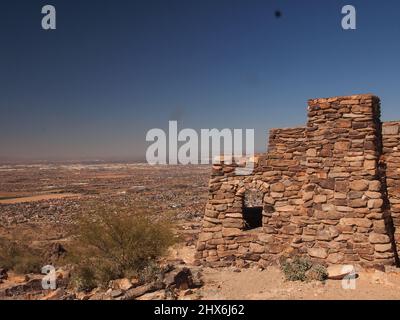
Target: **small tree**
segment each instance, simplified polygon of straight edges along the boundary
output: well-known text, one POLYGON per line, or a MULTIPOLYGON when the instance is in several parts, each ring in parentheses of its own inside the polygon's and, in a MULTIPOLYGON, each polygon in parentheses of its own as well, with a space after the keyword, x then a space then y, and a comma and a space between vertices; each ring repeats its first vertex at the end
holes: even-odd
POLYGON ((149 215, 141 214, 136 215, 125 213, 120 213, 99 209, 93 214, 79 220, 78 224, 76 240, 72 249, 74 255, 74 259, 80 269, 86 271, 82 273, 96 278, 97 283, 104 284, 113 279, 137 275, 146 270, 159 258, 164 254, 169 246, 173 244, 174 238, 170 225, 164 221, 152 219, 149 215), (88 272, 87 268, 93 269, 93 273, 88 272))

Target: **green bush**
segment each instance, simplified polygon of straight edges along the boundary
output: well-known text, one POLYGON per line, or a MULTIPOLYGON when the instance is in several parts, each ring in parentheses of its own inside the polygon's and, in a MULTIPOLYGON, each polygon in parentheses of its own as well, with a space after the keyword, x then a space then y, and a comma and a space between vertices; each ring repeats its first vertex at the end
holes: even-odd
POLYGON ((43 261, 41 253, 38 249, 34 249, 25 244, 18 241, 8 239, 4 238, 0 238, 0 267, 2 267, 20 274, 35 273, 40 273, 43 265, 43 261))
POLYGON ((174 238, 171 227, 164 221, 156 221, 149 216, 143 214, 135 215, 123 213, 119 214, 113 211, 98 210, 89 216, 78 221, 76 240, 73 247, 68 251, 72 251, 72 261, 77 265, 77 269, 83 278, 90 278, 90 285, 80 287, 90 287, 92 279, 99 285, 105 285, 111 280, 124 277, 141 276, 146 277, 153 272, 155 262, 159 259, 174 242, 174 238), (82 267, 92 270, 90 277, 88 271, 82 272, 82 267))
POLYGON ((309 259, 297 256, 291 259, 286 259, 281 261, 281 269, 284 274, 287 281, 306 281, 315 280, 322 281, 327 278, 327 271, 325 267, 319 264, 313 264, 309 259))

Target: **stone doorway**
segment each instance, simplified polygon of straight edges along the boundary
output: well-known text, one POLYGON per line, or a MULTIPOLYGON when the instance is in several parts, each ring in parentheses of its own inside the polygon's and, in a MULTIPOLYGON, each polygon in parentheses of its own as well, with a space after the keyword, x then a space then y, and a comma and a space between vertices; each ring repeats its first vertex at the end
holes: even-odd
POLYGON ((257 189, 248 189, 244 194, 242 214, 243 216, 243 230, 250 230, 262 227, 263 198, 264 196, 263 192, 257 189))
POLYGON ((262 227, 262 214, 263 208, 261 207, 245 207, 244 206, 243 211, 244 230, 250 230, 262 227))

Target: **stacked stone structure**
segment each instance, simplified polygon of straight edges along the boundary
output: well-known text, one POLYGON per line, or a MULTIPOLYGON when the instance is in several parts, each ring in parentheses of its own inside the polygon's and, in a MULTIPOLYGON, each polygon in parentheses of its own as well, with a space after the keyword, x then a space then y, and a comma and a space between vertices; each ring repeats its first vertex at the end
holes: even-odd
POLYGON ((316 261, 327 264, 392 265, 398 264, 397 248, 400 244, 400 190, 400 122, 380 123, 380 99, 370 94, 308 100, 308 124, 303 127, 270 130, 268 151, 251 159, 254 163, 254 170, 246 176, 235 174, 235 169, 243 164, 221 162, 213 165, 209 188, 209 198, 205 212, 202 230, 199 236, 196 256, 200 263, 213 266, 234 264, 239 266, 249 262, 265 265, 276 263, 282 256, 305 255, 316 261))

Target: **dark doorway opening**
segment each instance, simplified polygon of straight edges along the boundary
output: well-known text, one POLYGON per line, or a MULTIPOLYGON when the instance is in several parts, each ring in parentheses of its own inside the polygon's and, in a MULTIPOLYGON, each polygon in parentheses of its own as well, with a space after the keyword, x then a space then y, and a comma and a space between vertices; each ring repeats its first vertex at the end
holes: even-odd
POLYGON ((262 214, 263 208, 261 207, 246 207, 243 209, 244 229, 245 230, 249 230, 257 228, 262 227, 262 214))

